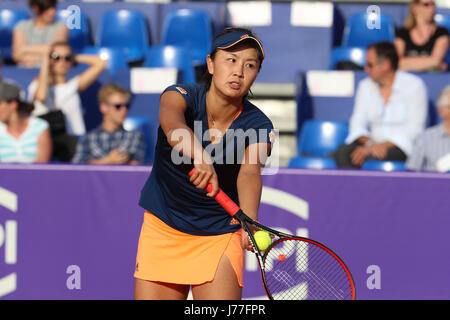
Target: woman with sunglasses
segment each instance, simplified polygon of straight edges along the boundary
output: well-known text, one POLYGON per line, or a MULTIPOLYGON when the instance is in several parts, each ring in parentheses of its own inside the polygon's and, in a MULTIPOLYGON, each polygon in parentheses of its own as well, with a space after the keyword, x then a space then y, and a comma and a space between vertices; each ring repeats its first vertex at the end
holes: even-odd
POLYGON ((39 116, 55 110, 61 110, 64 115, 67 132, 67 134, 79 136, 85 134, 86 131, 82 113, 82 107, 79 93, 86 89, 100 76, 107 64, 107 60, 103 59, 96 55, 79 54, 74 56, 70 45, 66 42, 58 42, 53 44, 43 58, 39 76, 31 82, 28 88, 28 96, 30 100, 35 102, 36 107, 33 114, 39 116), (81 63, 90 66, 86 70, 70 79, 67 78, 68 72, 75 63, 81 63))
POLYGON ((399 65, 399 69, 407 71, 446 71, 448 66, 445 62, 445 58, 449 45, 449 38, 447 29, 439 26, 434 22, 435 8, 435 4, 433 0, 412 0, 410 6, 408 15, 403 27, 398 30, 395 40, 395 45, 400 58, 399 65))
POLYGON ((25 67, 35 67, 41 64, 42 56, 46 54, 51 43, 55 42, 68 41, 68 30, 62 21, 55 20, 57 0, 29 0, 29 6, 36 16, 31 19, 20 21, 14 28, 12 40, 12 59, 18 64, 25 67))
POLYGON ((140 236, 135 268, 135 299, 186 299, 191 288, 194 299, 241 299, 243 283, 244 249, 252 250, 248 238, 239 225, 213 198, 217 194, 219 186, 252 218, 257 219, 262 187, 261 170, 270 151, 273 139, 273 125, 269 118, 246 98, 259 72, 264 58, 264 52, 260 41, 247 29, 227 28, 215 37, 210 54, 206 57, 207 71, 203 84, 179 84, 168 87, 161 96, 159 114, 160 124, 152 171, 141 192, 139 204, 146 210, 140 236), (212 191, 207 193, 204 189, 208 184, 212 184, 212 191), (194 167, 195 171, 190 178, 189 173, 194 167))

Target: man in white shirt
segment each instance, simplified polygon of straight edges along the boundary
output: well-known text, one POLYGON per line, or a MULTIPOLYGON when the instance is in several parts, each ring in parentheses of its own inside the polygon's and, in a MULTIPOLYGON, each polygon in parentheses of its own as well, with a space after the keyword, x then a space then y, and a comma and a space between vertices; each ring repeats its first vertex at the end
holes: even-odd
POLYGON ((398 70, 398 57, 394 45, 388 42, 381 42, 368 47, 367 51, 365 71, 370 75, 360 82, 356 93, 354 109, 349 124, 349 134, 345 142, 346 144, 339 147, 335 154, 338 167, 343 168, 359 168, 368 159, 399 161, 405 161, 412 151, 414 139, 424 130, 427 113, 428 100, 426 87, 421 79, 414 75, 398 70))

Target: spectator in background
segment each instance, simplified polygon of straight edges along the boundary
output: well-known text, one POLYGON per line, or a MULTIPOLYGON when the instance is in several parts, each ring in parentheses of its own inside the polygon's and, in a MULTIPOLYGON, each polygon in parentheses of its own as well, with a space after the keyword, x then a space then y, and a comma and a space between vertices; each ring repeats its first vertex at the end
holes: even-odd
POLYGON ((424 130, 427 108, 427 92, 423 81, 417 76, 397 70, 398 66, 398 57, 394 45, 388 42, 382 42, 368 46, 365 71, 370 75, 359 83, 355 98, 354 109, 350 120, 349 133, 345 145, 340 146, 334 155, 339 168, 358 168, 368 159, 404 161, 411 152, 413 147, 413 142, 417 135, 424 130))
POLYGON ((139 164, 145 162, 146 150, 146 146, 143 134, 139 131, 128 131, 124 130, 123 125, 127 115, 130 104, 131 95, 127 90, 115 84, 107 84, 100 89, 98 95, 99 107, 103 117, 101 125, 84 136, 82 138, 78 144, 76 153, 73 159, 73 163, 108 164, 139 164))
POLYGON ((450 84, 441 91, 437 102, 438 112, 443 121, 439 124, 427 129, 427 130, 417 137, 413 151, 406 164, 408 169, 420 171, 448 171, 450 168, 449 164, 450 150, 450 84), (441 168, 437 165, 441 162, 443 168, 441 168))
POLYGON ((35 14, 35 18, 21 21, 14 28, 12 40, 12 59, 18 64, 25 67, 38 67, 44 57, 47 53, 52 42, 68 41, 68 30, 62 21, 55 20, 56 8, 57 0, 29 0, 29 5, 31 9, 35 14))
POLYGON ((52 146, 50 133, 48 125, 46 121, 29 115, 33 105, 23 101, 21 89, 13 83, 5 82, 0 82, 0 162, 28 163, 37 162, 49 162, 51 158, 51 151, 52 146))
POLYGON ((395 45, 400 58, 399 69, 407 71, 446 71, 448 67, 444 60, 449 46, 449 39, 447 29, 439 26, 434 22, 435 8, 435 4, 433 0, 412 0, 410 4, 410 10, 403 28, 398 29, 395 41, 395 45))
POLYGON ((43 56, 40 72, 38 77, 32 81, 28 87, 28 99, 36 104, 32 115, 40 116, 49 121, 52 131, 52 135, 54 143, 54 156, 65 162, 70 162, 74 154, 77 141, 76 137, 86 133, 82 109, 81 101, 79 93, 86 89, 98 78, 105 68, 107 64, 107 60, 103 59, 96 55, 79 54, 74 56, 68 42, 58 42, 51 45, 48 49, 47 53, 43 56), (74 63, 81 63, 89 65, 88 69, 68 80, 67 75, 74 63))

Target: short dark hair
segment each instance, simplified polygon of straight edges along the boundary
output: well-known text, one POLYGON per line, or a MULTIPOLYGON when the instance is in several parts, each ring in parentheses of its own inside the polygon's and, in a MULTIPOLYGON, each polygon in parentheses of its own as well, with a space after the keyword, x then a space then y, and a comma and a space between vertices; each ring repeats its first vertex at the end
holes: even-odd
POLYGON ((393 70, 397 70, 398 69, 399 59, 396 49, 393 43, 386 41, 382 41, 368 46, 367 50, 372 49, 374 49, 376 53, 377 57, 379 61, 382 61, 386 59, 390 61, 393 70))
POLYGON ((50 8, 56 8, 57 4, 57 0, 29 0, 29 6, 31 7, 36 6, 38 9, 40 14, 41 13, 45 11, 50 8))
MULTIPOLYGON (((215 36, 215 39, 225 34, 238 31, 239 32, 245 32, 251 37, 257 38, 252 31, 252 30, 246 28, 232 27, 228 27, 223 30, 215 36)), ((201 79, 200 82, 204 84, 206 88, 206 91, 208 91, 210 87, 212 79, 212 75, 206 70, 201 79)), ((252 47, 253 47, 257 50, 259 49, 254 41, 250 40, 245 40, 240 43, 247 43, 252 47)), ((212 60, 214 59, 216 52, 217 54, 217 49, 215 49, 209 54, 212 60)), ((261 61, 258 72, 261 68, 263 59, 260 56, 260 61, 261 61)), ((261 42, 259 39, 257 41, 261 42)))

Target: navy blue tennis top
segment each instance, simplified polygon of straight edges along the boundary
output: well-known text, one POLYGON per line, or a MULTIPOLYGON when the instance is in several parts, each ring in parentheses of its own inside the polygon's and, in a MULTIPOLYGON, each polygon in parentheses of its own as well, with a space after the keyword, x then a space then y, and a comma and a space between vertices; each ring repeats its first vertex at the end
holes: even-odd
MULTIPOLYGON (((170 146, 160 125, 158 132, 153 168, 142 190, 139 205, 152 213, 171 227, 185 233, 196 235, 215 235, 237 231, 241 226, 232 223, 232 217, 212 198, 206 196, 206 191, 197 189, 189 180, 189 172, 194 168, 192 159, 185 157, 170 146)), ((217 174, 220 188, 232 199, 239 204, 236 182, 245 148, 252 143, 270 143, 270 138, 273 125, 269 118, 260 110, 246 99, 244 99, 242 110, 219 142, 214 144, 209 141, 208 124, 206 108, 206 90, 203 84, 189 84, 187 85, 175 85, 168 87, 165 91, 175 91, 184 97, 187 106, 185 114, 186 124, 191 128, 198 140, 202 142, 203 147, 211 156, 215 170, 217 174)))

